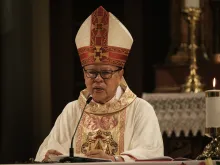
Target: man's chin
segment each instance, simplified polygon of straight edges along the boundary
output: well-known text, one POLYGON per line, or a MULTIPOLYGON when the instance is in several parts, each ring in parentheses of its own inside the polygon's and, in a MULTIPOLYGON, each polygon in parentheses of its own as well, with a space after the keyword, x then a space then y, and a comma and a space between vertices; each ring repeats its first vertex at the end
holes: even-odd
POLYGON ((94 99, 95 102, 100 104, 104 104, 105 102, 102 100, 96 99, 98 100, 94 99))
POLYGON ((93 100, 98 103, 103 104, 106 102, 104 98, 105 97, 101 97, 93 96, 93 100))

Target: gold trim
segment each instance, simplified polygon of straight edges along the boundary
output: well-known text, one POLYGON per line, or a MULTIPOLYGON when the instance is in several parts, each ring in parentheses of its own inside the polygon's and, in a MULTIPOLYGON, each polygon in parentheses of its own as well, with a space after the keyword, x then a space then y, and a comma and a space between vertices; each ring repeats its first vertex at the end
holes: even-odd
POLYGON ((220 127, 208 127, 210 128, 205 128, 205 135, 209 137, 213 137, 220 136, 220 127))
POLYGON ((125 127, 126 113, 126 109, 124 110, 120 113, 120 128, 118 129, 120 129, 119 133, 120 131, 119 142, 119 153, 118 154, 122 153, 123 151, 124 153, 124 137, 125 127))
MULTIPOLYGON (((104 104, 100 104, 95 102, 90 102, 90 104, 86 106, 85 112, 93 114, 101 115, 104 114, 109 114, 114 113, 120 111, 124 109, 134 101, 137 96, 131 91, 124 80, 123 78, 122 81, 120 85, 121 87, 124 92, 120 98, 119 100, 116 100, 108 102, 104 104)), ((78 97, 79 106, 82 110, 86 102, 86 101, 89 95, 89 93, 86 88, 82 91, 81 92, 79 98, 78 97)))
POLYGON ((205 96, 208 97, 220 97, 220 90, 215 90, 217 91, 213 90, 208 90, 210 91, 205 91, 205 96))
POLYGON ((210 158, 213 160, 219 160, 220 158, 220 138, 219 136, 217 137, 212 139, 212 141, 208 144, 206 146, 203 151, 201 155, 200 155, 195 159, 200 160, 204 160, 210 158))
POLYGON ((84 114, 77 131, 75 147, 75 153, 80 154, 84 154, 89 151, 95 149, 99 149, 103 150, 106 154, 113 155, 118 155, 123 152, 124 152, 124 137, 125 125, 126 113, 126 109, 122 109, 124 110, 117 112, 113 114, 105 115, 97 115, 85 113, 84 114), (104 122, 106 118, 111 119, 109 118, 113 118, 116 120, 111 120, 104 122), (111 127, 102 127, 109 123, 111 127))

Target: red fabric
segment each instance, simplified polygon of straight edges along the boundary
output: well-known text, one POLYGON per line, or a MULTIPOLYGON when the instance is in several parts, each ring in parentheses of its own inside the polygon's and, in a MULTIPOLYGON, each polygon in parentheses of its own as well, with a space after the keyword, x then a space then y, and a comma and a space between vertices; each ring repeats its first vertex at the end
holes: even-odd
POLYGON ((78 50, 78 51, 82 65, 83 66, 91 64, 99 63, 115 65, 116 66, 123 67, 127 59, 129 53, 129 49, 128 49, 117 47, 108 46, 108 47, 103 48, 101 47, 98 51, 96 48, 88 47, 83 47, 79 49, 78 50), (98 62, 97 60, 98 57, 98 62))
POLYGON ((91 16, 91 20, 90 39, 90 46, 83 47, 78 49, 78 51, 80 58, 82 66, 99 63, 108 64, 117 66, 122 67, 124 67, 126 61, 129 53, 129 49, 121 48, 120 47, 108 46, 108 40, 109 20, 109 13, 101 6, 93 12, 91 16))

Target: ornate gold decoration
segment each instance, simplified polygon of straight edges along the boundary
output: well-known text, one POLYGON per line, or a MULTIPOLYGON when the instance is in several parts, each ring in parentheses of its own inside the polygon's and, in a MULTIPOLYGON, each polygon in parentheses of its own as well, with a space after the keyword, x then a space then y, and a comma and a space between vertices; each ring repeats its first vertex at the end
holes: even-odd
POLYGON ((214 160, 219 160, 220 158, 220 128, 207 128, 205 129, 206 135, 207 136, 212 138, 212 140, 205 148, 202 154, 197 157, 196 159, 199 160, 204 160, 208 158, 212 158, 214 160))
POLYGON ((129 54, 130 48, 129 49, 121 47, 117 47, 117 45, 112 46, 108 45, 109 25, 109 12, 108 12, 101 6, 95 10, 91 15, 90 37, 90 45, 85 46, 81 47, 78 48, 78 52, 82 66, 99 63, 106 64, 114 65, 120 67, 124 67, 125 64, 127 60, 129 54))
POLYGON ((203 91, 203 85, 200 80, 200 76, 197 73, 197 68, 198 70, 197 63, 196 51, 198 47, 196 44, 196 31, 195 33, 196 27, 196 22, 199 20, 201 11, 200 8, 193 8, 189 7, 191 8, 185 8, 183 12, 185 13, 189 22, 190 32, 190 43, 189 47, 190 53, 190 73, 188 77, 187 78, 186 82, 183 86, 183 91, 186 92, 192 92, 197 93, 203 91))
POLYGON ((126 113, 126 109, 123 109, 123 110, 110 114, 95 115, 90 113, 85 112, 79 125, 77 132, 75 147, 75 153, 80 154, 84 154, 91 150, 98 149, 103 150, 106 154, 113 155, 117 155, 124 151, 124 137, 125 125, 126 113))
MULTIPOLYGON (((118 100, 117 99, 111 100, 107 103, 103 105, 96 103, 92 101, 87 106, 84 112, 85 112, 79 125, 76 136, 75 151, 78 154, 85 153, 93 149, 101 149, 107 154, 119 155, 120 153, 124 151, 124 133, 125 129, 126 111, 126 107, 134 101, 137 96, 131 91, 127 85, 123 77, 120 84, 120 86, 124 92, 118 100)), ((85 104, 87 99, 89 95, 89 93, 86 88, 85 90, 81 91, 79 98, 78 97, 79 106, 82 110, 85 104)))
POLYGON ((91 56, 92 54, 94 56, 95 62, 101 62, 102 57, 104 57, 104 56, 108 58, 109 54, 110 53, 106 52, 104 54, 103 49, 101 46, 95 46, 94 51, 94 53, 90 53, 89 55, 91 56))
POLYGON ((89 151, 93 149, 91 148, 96 149, 103 150, 106 154, 111 155, 115 155, 118 150, 118 145, 114 140, 112 135, 111 132, 103 132, 100 130, 96 132, 89 132, 85 143, 82 145, 81 150, 82 153, 85 154, 89 151))

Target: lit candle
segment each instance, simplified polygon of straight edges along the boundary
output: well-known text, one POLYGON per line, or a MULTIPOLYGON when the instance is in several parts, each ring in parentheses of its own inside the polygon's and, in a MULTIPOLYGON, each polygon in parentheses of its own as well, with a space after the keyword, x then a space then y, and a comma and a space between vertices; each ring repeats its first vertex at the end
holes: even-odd
POLYGON ((214 77, 213 82, 213 88, 214 89, 205 91, 206 99, 206 128, 220 128, 220 90, 215 89, 216 84, 216 80, 214 77))
POLYGON ((200 6, 200 0, 185 0, 185 7, 192 7, 199 8, 200 6))

